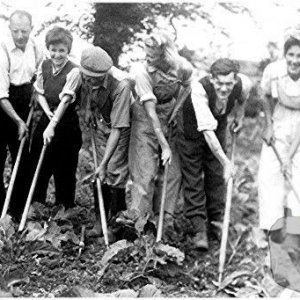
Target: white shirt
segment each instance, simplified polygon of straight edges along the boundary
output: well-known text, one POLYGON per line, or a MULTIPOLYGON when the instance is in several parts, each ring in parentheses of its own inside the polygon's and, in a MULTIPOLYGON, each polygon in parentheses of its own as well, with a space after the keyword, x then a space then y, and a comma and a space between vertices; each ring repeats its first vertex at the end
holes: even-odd
POLYGON ((16 47, 13 41, 12 37, 10 37, 4 41, 0 43, 0 99, 9 97, 9 88, 10 84, 18 86, 31 82, 32 78, 36 72, 38 66, 42 59, 43 55, 41 50, 35 43, 32 39, 29 39, 24 52, 20 49, 16 47))
MULTIPOLYGON (((197 79, 192 82, 192 92, 191 96, 197 122, 197 130, 200 132, 206 130, 216 130, 218 123, 214 116, 209 107, 209 101, 208 96, 203 86, 197 79)), ((242 82, 243 91, 242 92, 244 96, 245 102, 248 97, 252 84, 249 78, 245 75, 239 73, 238 76, 241 78, 242 82)), ((226 109, 225 105, 222 110, 226 109)))
POLYGON ((300 78, 295 81, 291 79, 287 72, 287 66, 286 61, 285 59, 278 61, 269 64, 264 70, 261 82, 261 87, 264 93, 278 99, 278 93, 277 91, 278 83, 288 96, 294 97, 300 95, 300 78))

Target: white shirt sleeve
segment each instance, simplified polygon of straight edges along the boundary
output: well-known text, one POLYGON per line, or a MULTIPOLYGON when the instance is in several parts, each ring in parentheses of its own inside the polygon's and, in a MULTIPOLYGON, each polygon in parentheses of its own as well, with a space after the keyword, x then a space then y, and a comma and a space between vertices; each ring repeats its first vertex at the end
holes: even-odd
POLYGON ((253 84, 250 78, 247 76, 243 74, 239 74, 237 75, 241 78, 243 90, 242 91, 244 100, 245 102, 248 98, 253 84))
POLYGON ((9 87, 10 83, 9 74, 9 60, 7 56, 7 52, 3 49, 4 46, 0 44, 0 99, 7 98, 9 97, 9 87))
POLYGON ((38 68, 37 72, 36 76, 37 74, 36 81, 34 83, 34 87, 37 92, 42 95, 44 95, 43 79, 42 72, 42 63, 41 63, 38 68))
POLYGON ((197 128, 199 132, 206 130, 214 130, 216 129, 218 124, 216 119, 214 117, 209 107, 208 98, 206 93, 202 85, 202 84, 197 81, 193 81, 192 84, 192 101, 196 117, 197 123, 197 128))
POLYGON ((139 101, 143 102, 151 100, 152 101, 156 103, 157 99, 153 92, 152 82, 151 78, 148 73, 145 66, 141 64, 140 64, 133 66, 130 73, 131 77, 135 80, 135 91, 138 97, 139 101))
POLYGON ((72 104, 76 99, 76 93, 80 87, 81 85, 81 79, 80 72, 79 68, 75 67, 70 71, 66 77, 66 82, 61 93, 59 95, 60 101, 65 95, 69 95, 72 96, 72 104))
POLYGON ((261 88, 264 94, 269 95, 271 95, 271 91, 272 73, 272 64, 269 64, 265 69, 262 76, 261 83, 261 88))

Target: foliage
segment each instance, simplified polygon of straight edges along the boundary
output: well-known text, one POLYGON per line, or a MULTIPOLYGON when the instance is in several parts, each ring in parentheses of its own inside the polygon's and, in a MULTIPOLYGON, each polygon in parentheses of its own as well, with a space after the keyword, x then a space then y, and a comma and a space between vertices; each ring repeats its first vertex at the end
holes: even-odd
MULTIPOLYGON (((183 20, 193 20, 200 19, 209 26, 224 35, 228 37, 228 33, 222 28, 218 27, 216 20, 213 17, 211 5, 204 2, 179 2, 175 3, 99 3, 95 4, 94 24, 90 24, 90 29, 93 33, 94 37, 94 44, 102 47, 110 54, 116 64, 118 64, 118 59, 125 45, 131 45, 135 41, 140 41, 145 37, 139 33, 148 34, 164 22, 176 41, 177 36, 177 27, 176 22, 183 20)), ((223 2, 219 5, 234 14, 241 13, 246 13, 253 17, 248 9, 242 5, 234 4, 227 2, 223 2)))
POLYGON ((170 22, 175 18, 181 17, 193 19, 196 14, 196 8, 200 6, 199 4, 175 3, 108 3, 97 3, 95 6, 95 21, 91 28, 94 35, 94 44, 103 47, 111 56, 116 64, 118 62, 118 58, 122 51, 124 45, 132 44, 137 34, 143 32, 148 33, 157 26, 158 21, 162 18, 167 18, 170 22))
MULTIPOLYGON (((203 252, 193 249, 190 233, 190 228, 180 212, 176 216, 177 229, 174 240, 170 241, 170 245, 156 243, 153 235, 142 236, 133 242, 121 241, 111 245, 107 251, 102 238, 94 239, 86 237, 85 245, 80 256, 78 254, 79 248, 78 239, 82 225, 92 227, 94 219, 93 211, 87 206, 79 206, 71 210, 66 210, 61 206, 46 206, 35 202, 30 209, 30 219, 27 224, 28 229, 21 234, 16 232, 17 224, 12 223, 9 217, 0 221, 0 244, 3 245, 0 252, 0 271, 3 276, 3 290, 13 295, 37 297, 50 297, 79 294, 100 296, 127 295, 158 295, 173 297, 188 297, 234 296, 243 297, 250 296, 279 295, 284 289, 274 290, 275 284, 265 272, 265 249, 260 249, 253 241, 251 230, 257 219, 257 189, 256 176, 261 142, 260 138, 262 121, 259 117, 255 119, 245 119, 245 129, 240 133, 237 143, 236 164, 238 169, 234 185, 231 220, 232 226, 230 227, 224 278, 221 288, 214 284, 218 277, 219 243, 211 239, 209 252, 203 252), (75 233, 74 242, 69 236, 70 231, 75 233), (13 283, 12 292, 8 286, 13 283), (80 286, 75 291, 71 289, 80 286)), ((81 191, 86 186, 78 185, 79 204, 90 201, 89 196, 81 191)), ((86 170, 83 166, 79 166, 80 177, 84 177, 86 170)), ((86 164, 85 159, 79 163, 86 164)), ((83 152, 84 157, 88 154, 83 152)))

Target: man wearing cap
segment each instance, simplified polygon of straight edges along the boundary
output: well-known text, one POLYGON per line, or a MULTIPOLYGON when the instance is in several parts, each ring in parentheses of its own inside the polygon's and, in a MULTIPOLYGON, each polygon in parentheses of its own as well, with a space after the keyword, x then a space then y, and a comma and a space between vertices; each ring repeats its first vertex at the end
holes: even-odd
MULTIPOLYGON (((42 59, 42 53, 36 44, 34 40, 29 37, 32 30, 32 17, 27 11, 18 10, 13 12, 9 19, 9 27, 11 35, 0 44, 0 171, 1 175, 0 186, 0 209, 2 209, 5 197, 5 190, 3 182, 3 177, 4 167, 7 155, 7 146, 9 150, 12 160, 14 166, 21 138, 28 133, 28 129, 25 123, 29 112, 29 106, 32 93, 32 81, 38 66, 42 59)), ((21 161, 13 191, 10 207, 10 213, 16 217, 22 213, 27 193, 29 183, 28 168, 28 144, 24 147, 21 161)))
MULTIPOLYGON (((90 126, 94 126, 97 132, 96 137, 97 157, 99 165, 97 170, 101 181, 105 208, 108 219, 111 219, 118 212, 126 209, 125 196, 125 187, 128 177, 128 151, 130 131, 130 107, 132 99, 132 91, 134 87, 134 81, 128 77, 125 73, 113 66, 112 58, 102 48, 93 46, 83 50, 81 58, 81 69, 83 84, 84 99, 82 105, 85 116, 85 122, 90 126)), ((96 210, 97 221, 90 234, 95 235, 101 234, 101 228, 99 214, 96 210)))
POLYGON ((250 80, 244 75, 238 74, 239 66, 230 59, 219 59, 212 64, 209 75, 192 84, 192 94, 184 103, 178 119, 179 143, 179 152, 181 157, 185 206, 185 215, 190 220, 195 231, 193 239, 194 244, 197 248, 208 249, 207 224, 211 225, 212 233, 219 233, 214 225, 222 220, 225 190, 225 183, 233 175, 233 167, 225 153, 226 147, 227 116, 234 110, 235 114, 234 121, 230 126, 234 133, 241 130, 245 104, 251 87, 250 80))

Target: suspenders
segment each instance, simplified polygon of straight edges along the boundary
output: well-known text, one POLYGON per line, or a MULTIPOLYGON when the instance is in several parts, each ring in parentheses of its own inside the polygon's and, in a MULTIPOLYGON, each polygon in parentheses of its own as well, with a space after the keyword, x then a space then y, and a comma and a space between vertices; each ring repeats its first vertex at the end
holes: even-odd
MULTIPOLYGON (((4 42, 1 42, 0 44, 2 48, 6 54, 8 61, 8 70, 10 74, 11 61, 7 47, 4 42)), ((36 70, 38 66, 38 52, 36 44, 34 41, 35 40, 31 40, 33 44, 34 53, 35 57, 35 60, 36 70)))

